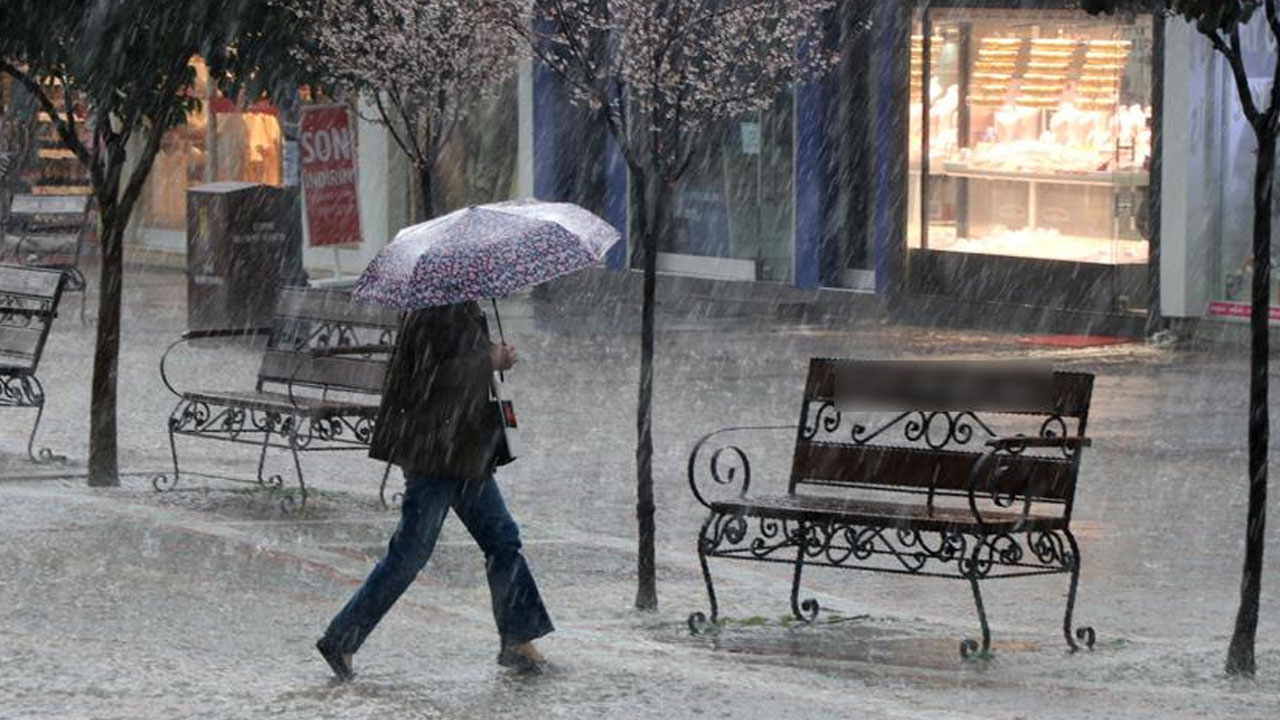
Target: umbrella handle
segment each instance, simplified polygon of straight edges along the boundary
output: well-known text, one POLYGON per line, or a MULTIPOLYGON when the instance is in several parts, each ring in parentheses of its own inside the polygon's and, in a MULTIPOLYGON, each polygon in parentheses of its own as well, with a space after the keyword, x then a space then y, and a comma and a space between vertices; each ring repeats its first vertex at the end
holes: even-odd
MULTIPOLYGON (((498 330, 501 344, 505 345, 505 338, 497 305, 496 298, 491 298, 492 308, 493 306, 495 320, 498 330)), ((505 382, 504 372, 500 370, 498 372, 500 381, 505 382)))
POLYGON ((491 301, 494 312, 495 320, 498 330, 501 342, 505 345, 505 338, 503 334, 503 330, 498 307, 496 302, 496 298, 491 298, 491 301))

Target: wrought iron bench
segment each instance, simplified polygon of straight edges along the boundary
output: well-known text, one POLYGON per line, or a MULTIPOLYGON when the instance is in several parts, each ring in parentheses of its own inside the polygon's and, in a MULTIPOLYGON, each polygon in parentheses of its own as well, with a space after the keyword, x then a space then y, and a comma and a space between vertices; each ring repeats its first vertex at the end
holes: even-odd
POLYGON ((89 223, 90 197, 83 195, 46 195, 18 194, 13 196, 5 221, 3 252, 5 258, 28 266, 59 270, 67 275, 66 291, 81 293, 80 319, 85 322, 87 280, 79 268, 79 264, 89 223))
MULTIPOLYGON (((299 452, 367 450, 400 318, 396 311, 351 303, 346 292, 303 288, 283 288, 271 327, 188 331, 169 346, 160 364, 161 379, 178 400, 169 417, 168 432, 174 467, 173 475, 158 475, 152 481, 157 491, 171 490, 180 479, 176 435, 259 446, 256 483, 265 487, 284 488, 282 475, 263 475, 268 448, 286 449, 291 454, 301 497, 298 507, 306 505, 307 493, 299 452), (175 347, 198 340, 258 337, 268 337, 253 390, 204 389, 177 390, 170 381, 167 363, 175 347)), ((294 503, 290 494, 281 503, 287 511, 294 503)), ((386 471, 381 491, 385 493, 386 471)))
POLYGON ((45 448, 35 451, 34 442, 43 415, 45 391, 37 376, 39 365, 65 283, 65 276, 59 271, 24 268, 0 265, 0 407, 35 408, 36 414, 27 445, 27 452, 32 461, 41 463, 66 459, 45 448))
POLYGON ((810 363, 799 426, 720 429, 700 439, 688 459, 688 476, 694 495, 710 512, 699 534, 697 550, 710 602, 710 617, 697 611, 688 618, 693 633, 716 628, 719 608, 707 560, 725 558, 792 564, 791 611, 800 621, 813 621, 820 609, 815 599, 800 600, 802 572, 805 565, 867 570, 968 580, 981 625, 981 642, 966 638, 959 646, 964 658, 990 649, 990 632, 980 587, 981 581, 1061 573, 1070 575, 1062 630, 1072 652, 1082 643, 1091 649, 1096 638, 1093 628, 1072 626, 1080 568, 1080 550, 1070 528, 1076 483, 1083 449, 1091 444, 1085 435, 1093 378, 1086 373, 989 369, 944 362, 903 363, 817 359, 810 363), (751 494, 752 462, 733 433, 779 430, 794 432, 795 442, 787 493, 778 495, 751 494))

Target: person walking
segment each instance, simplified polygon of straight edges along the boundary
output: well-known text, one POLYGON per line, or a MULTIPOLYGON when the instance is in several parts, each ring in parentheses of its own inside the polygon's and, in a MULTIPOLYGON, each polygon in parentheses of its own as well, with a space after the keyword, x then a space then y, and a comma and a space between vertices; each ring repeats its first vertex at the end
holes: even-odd
POLYGON ((489 396, 493 372, 510 370, 518 361, 514 346, 491 343, 485 316, 474 300, 414 310, 408 314, 400 333, 371 442, 370 457, 398 465, 406 476, 399 522, 384 555, 362 585, 330 623, 315 647, 342 682, 353 678, 353 656, 430 558, 448 511, 452 508, 484 553, 493 613, 500 641, 497 663, 525 672, 541 670, 545 662, 532 642, 554 629, 523 553, 518 526, 509 512, 494 477, 495 456, 502 435, 501 422, 489 396))

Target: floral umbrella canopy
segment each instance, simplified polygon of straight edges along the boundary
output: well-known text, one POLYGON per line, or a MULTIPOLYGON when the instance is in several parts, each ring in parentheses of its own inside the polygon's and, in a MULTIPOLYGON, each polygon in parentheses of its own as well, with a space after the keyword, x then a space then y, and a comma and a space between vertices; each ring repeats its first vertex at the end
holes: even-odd
POLYGON ((469 207, 402 230, 391 243, 382 249, 357 281, 352 297, 357 301, 408 310, 488 298, 501 297, 602 262, 607 251, 621 238, 619 232, 604 220, 574 204, 516 201, 469 207))

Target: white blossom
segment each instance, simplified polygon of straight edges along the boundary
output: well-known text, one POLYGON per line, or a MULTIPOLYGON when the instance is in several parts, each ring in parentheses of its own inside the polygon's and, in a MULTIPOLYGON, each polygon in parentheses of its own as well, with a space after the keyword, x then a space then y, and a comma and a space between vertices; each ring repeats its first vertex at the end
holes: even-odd
POLYGON ((767 108, 788 85, 814 77, 833 66, 835 54, 823 45, 823 18, 835 6, 834 0, 537 0, 538 12, 530 34, 536 55, 569 81, 574 100, 591 108, 610 123, 633 170, 644 168, 674 182, 687 163, 696 134, 727 119, 767 108))
POLYGON ((396 141, 419 169, 431 169, 451 131, 477 99, 495 91, 514 69, 520 39, 514 31, 515 19, 527 13, 524 0, 324 0, 315 3, 298 0, 300 11, 309 16, 315 29, 314 58, 321 66, 321 75, 348 98, 365 97, 379 112, 373 119, 387 126, 396 141))

